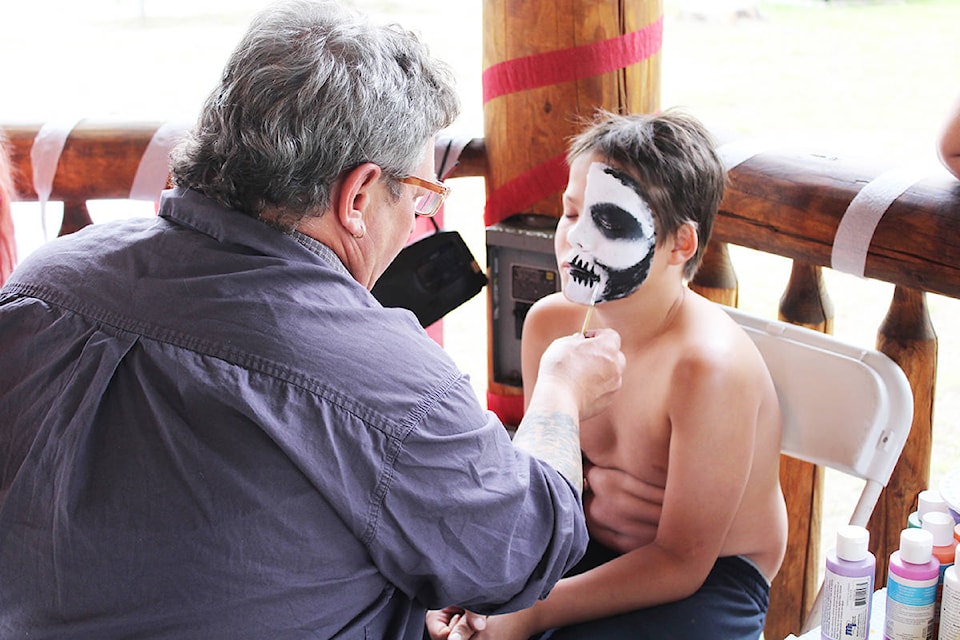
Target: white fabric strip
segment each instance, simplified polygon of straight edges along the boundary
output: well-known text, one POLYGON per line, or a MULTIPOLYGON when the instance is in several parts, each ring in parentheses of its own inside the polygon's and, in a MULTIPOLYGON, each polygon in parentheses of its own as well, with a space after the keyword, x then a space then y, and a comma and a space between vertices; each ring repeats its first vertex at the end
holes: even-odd
POLYGON ((186 123, 171 123, 167 122, 160 126, 152 137, 141 158, 131 186, 129 198, 135 200, 157 201, 169 178, 169 154, 176 144, 187 135, 190 125, 186 123))
POLYGON ((892 203, 909 188, 927 175, 928 171, 926 167, 907 167, 894 169, 881 174, 865 185, 856 195, 848 206, 837 228, 832 249, 831 264, 833 269, 860 277, 864 277, 866 259, 874 233, 881 219, 892 203))
POLYGON ((439 180, 444 180, 451 173, 458 163, 458 159, 466 145, 471 141, 471 137, 459 136, 455 135, 445 129, 437 134, 435 145, 435 160, 436 172, 439 180))
POLYGON ((48 239, 46 219, 46 205, 50 197, 60 157, 70 134, 80 119, 65 121, 57 121, 45 123, 40 129, 35 137, 31 150, 31 160, 34 190, 37 195, 40 206, 41 224, 44 240, 48 239))
POLYGON ((726 170, 729 171, 758 154, 768 150, 773 146, 774 141, 765 138, 743 137, 730 142, 719 145, 716 150, 726 170))

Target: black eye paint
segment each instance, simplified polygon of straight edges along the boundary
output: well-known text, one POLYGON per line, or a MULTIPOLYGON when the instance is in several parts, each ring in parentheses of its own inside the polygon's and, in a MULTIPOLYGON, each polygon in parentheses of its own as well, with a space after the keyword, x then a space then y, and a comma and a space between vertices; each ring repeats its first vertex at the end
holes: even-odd
POLYGON ((591 206, 590 213, 593 221, 604 237, 613 240, 623 240, 630 241, 645 238, 644 233, 639 221, 631 214, 616 204, 600 202, 591 206))

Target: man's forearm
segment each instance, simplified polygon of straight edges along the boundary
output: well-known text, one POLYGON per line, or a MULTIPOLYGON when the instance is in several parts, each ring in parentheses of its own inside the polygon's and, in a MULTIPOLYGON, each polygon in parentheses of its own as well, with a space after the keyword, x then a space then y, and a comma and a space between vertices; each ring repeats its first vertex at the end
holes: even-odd
POLYGON ((513 440, 515 446, 542 460, 554 468, 570 481, 578 490, 582 492, 583 477, 578 422, 572 414, 556 410, 540 410, 531 406, 524 416, 513 440))

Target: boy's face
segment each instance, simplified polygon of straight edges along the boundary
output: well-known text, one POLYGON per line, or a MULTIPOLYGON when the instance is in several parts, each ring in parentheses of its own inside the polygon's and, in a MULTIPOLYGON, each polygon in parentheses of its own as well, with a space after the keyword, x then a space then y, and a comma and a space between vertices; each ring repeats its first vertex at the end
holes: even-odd
POLYGON ((594 296, 597 303, 623 298, 634 292, 646 280, 656 247, 654 219, 650 207, 640 195, 633 180, 622 172, 597 161, 595 156, 583 156, 572 162, 568 185, 564 195, 564 215, 558 224, 555 240, 555 248, 560 268, 564 294, 572 303, 589 304, 594 296))

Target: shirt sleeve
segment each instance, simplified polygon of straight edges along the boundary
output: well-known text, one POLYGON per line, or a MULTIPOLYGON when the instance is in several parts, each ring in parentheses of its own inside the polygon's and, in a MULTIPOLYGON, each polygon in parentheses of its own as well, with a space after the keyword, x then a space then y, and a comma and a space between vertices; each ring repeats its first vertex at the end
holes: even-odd
POLYGON ((398 455, 370 548, 379 569, 399 588, 431 609, 456 604, 484 614, 527 608, 546 595, 552 587, 582 556, 588 539, 579 494, 562 475, 548 465, 513 446, 506 431, 495 415, 482 409, 465 378, 451 388, 408 435, 398 455))

